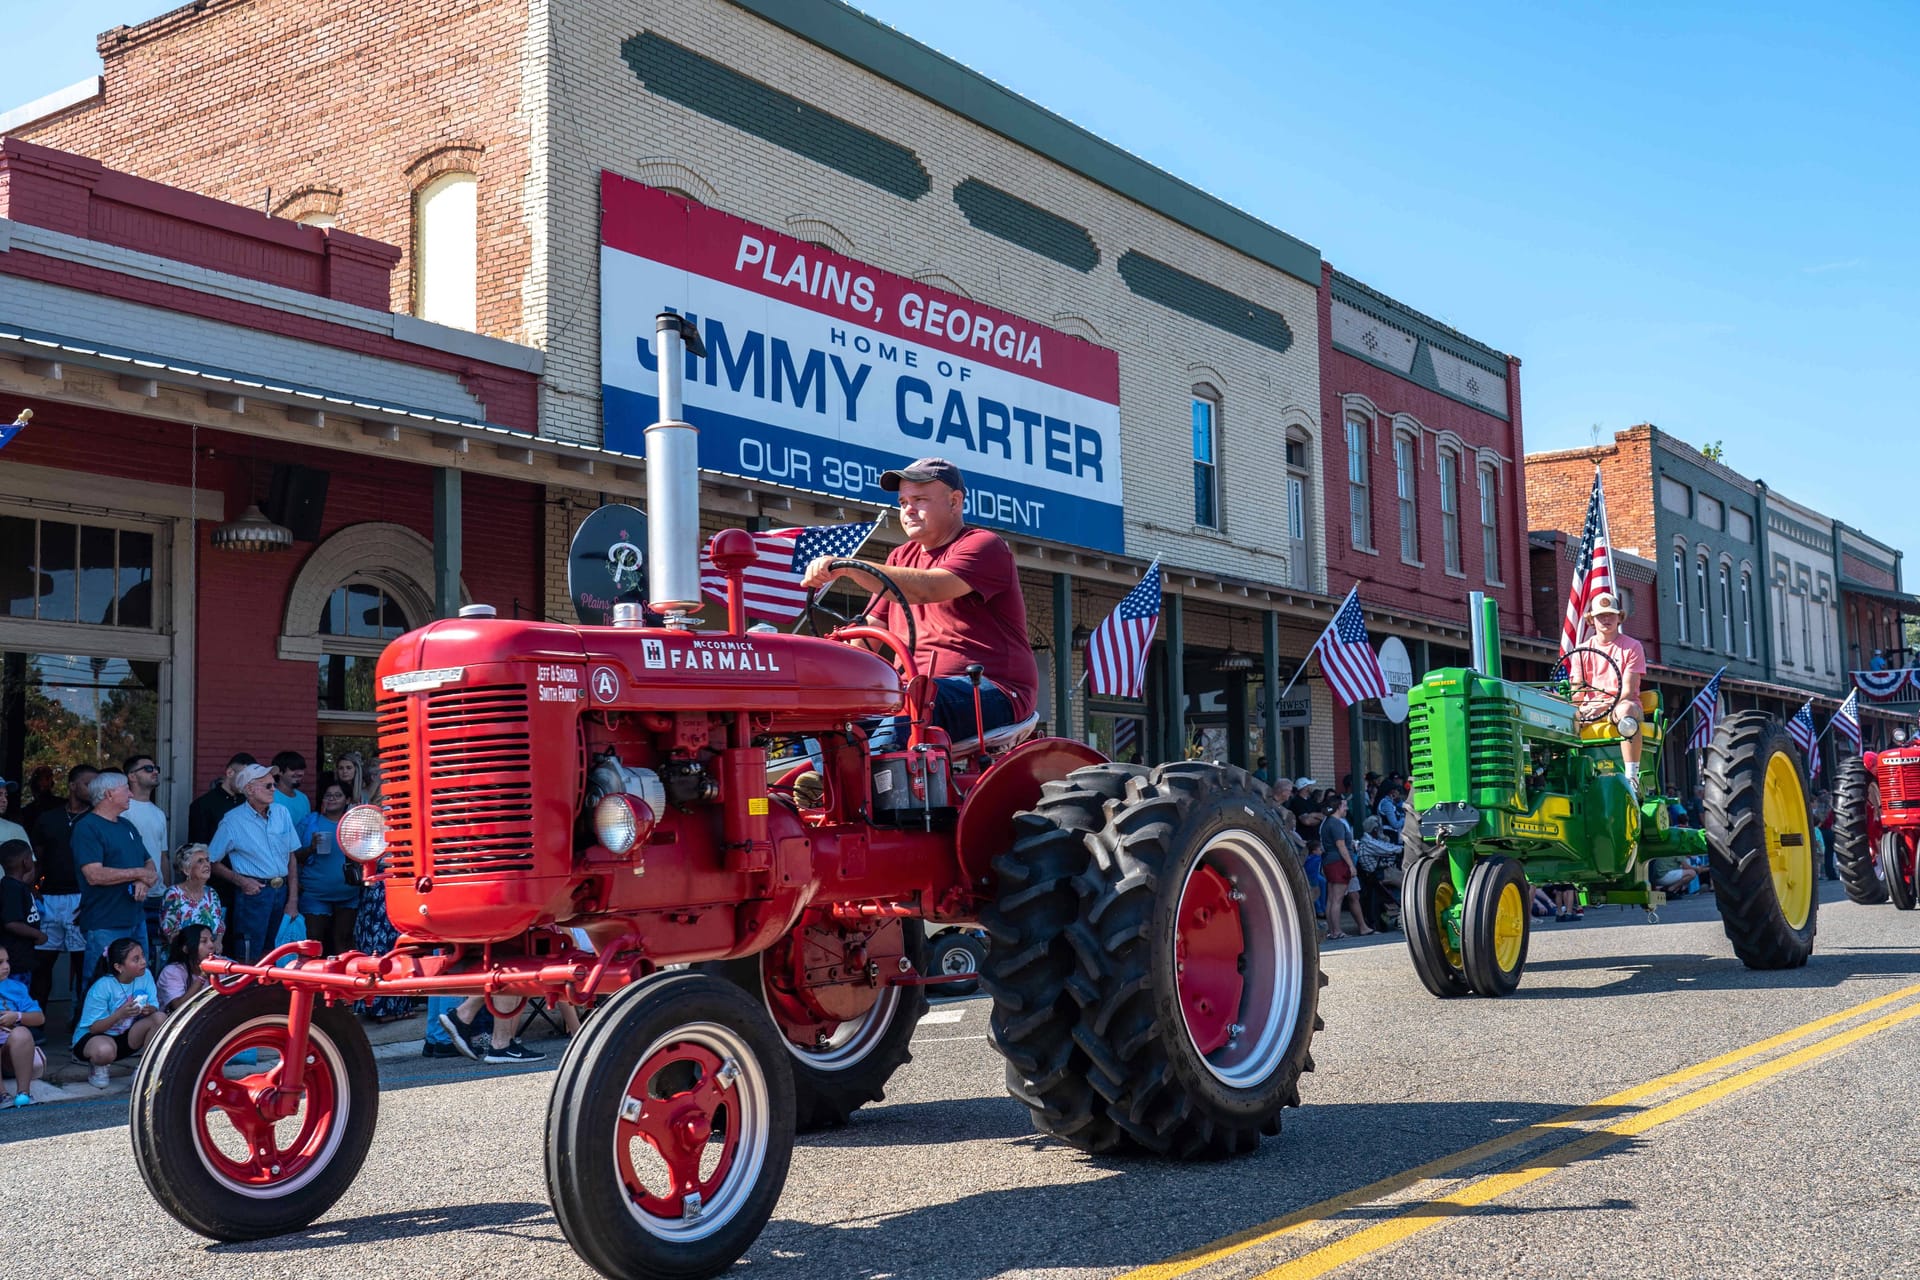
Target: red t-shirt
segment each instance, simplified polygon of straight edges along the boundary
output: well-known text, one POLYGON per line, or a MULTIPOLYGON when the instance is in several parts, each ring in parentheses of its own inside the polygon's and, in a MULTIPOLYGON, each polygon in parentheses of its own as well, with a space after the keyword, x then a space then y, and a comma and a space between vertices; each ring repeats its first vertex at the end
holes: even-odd
MULTIPOLYGON (((918 569, 943 569, 961 578, 972 590, 952 600, 913 607, 918 642, 914 656, 921 672, 934 677, 965 677, 968 664, 983 664, 986 676, 1010 698, 1017 719, 1034 713, 1039 677, 1027 629, 1027 617, 1016 565, 1008 546, 995 532, 966 527, 958 537, 931 552, 911 540, 889 553, 885 564, 918 569)), ((882 593, 868 611, 877 624, 905 637, 905 625, 894 617, 898 607, 882 593)))

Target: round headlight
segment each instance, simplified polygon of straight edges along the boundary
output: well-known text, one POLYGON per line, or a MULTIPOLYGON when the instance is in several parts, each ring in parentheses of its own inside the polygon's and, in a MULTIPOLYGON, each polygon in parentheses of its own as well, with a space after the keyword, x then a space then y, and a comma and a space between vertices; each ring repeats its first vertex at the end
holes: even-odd
POLYGON ((1892 739, 1898 745, 1902 745, 1906 744, 1910 736, 1909 730, 1904 726, 1895 726, 1892 731, 1892 739))
POLYGON ((606 796, 597 803, 594 810, 594 827, 597 841, 610 852, 617 855, 625 855, 644 839, 655 823, 655 816, 646 802, 630 794, 618 793, 606 796))
POLYGON ((383 856, 387 848, 386 823, 382 809, 378 805, 362 804, 349 809, 341 818, 337 828, 336 839, 347 856, 361 863, 371 863, 383 856))

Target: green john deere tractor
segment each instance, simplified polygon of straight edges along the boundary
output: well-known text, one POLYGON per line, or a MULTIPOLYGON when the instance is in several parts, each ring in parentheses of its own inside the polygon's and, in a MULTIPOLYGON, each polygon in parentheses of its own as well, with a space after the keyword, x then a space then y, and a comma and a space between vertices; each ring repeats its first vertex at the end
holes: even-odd
MULTIPOLYGON (((1496 602, 1472 593, 1472 642, 1475 667, 1430 670, 1409 692, 1413 794, 1424 849, 1403 872, 1401 913, 1414 964, 1422 983, 1437 997, 1510 994, 1518 986, 1529 948, 1531 883, 1583 887, 1591 903, 1643 905, 1651 915, 1666 896, 1649 882, 1648 863, 1657 858, 1707 854, 1723 924, 1737 956, 1753 969, 1782 969, 1803 965, 1813 950, 1818 899, 1803 757, 1783 727, 1762 711, 1723 716, 1706 755, 1703 830, 1670 826, 1668 800, 1654 794, 1667 722, 1656 693, 1642 694, 1638 794, 1627 784, 1615 712, 1623 679, 1574 684, 1564 661, 1546 685, 1503 679, 1496 602)), ((1604 651, 1586 650, 1585 672, 1614 665, 1604 651)))

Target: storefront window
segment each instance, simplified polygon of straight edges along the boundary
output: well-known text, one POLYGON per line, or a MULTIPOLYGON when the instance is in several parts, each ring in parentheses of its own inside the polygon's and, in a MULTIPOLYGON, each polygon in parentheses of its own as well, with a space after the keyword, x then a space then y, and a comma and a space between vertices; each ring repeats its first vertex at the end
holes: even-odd
POLYGON ((0 759, 11 776, 24 777, 43 764, 62 777, 74 763, 114 763, 136 752, 157 753, 160 704, 160 663, 105 656, 0 651, 0 759))
POLYGON ((152 533, 108 526, 8 515, 0 516, 0 546, 22 551, 0 560, 0 599, 4 599, 7 616, 18 619, 150 629, 154 626, 153 599, 154 539, 152 533))
POLYGON ((378 585, 351 580, 330 592, 317 629, 322 651, 316 662, 319 727, 318 755, 320 772, 330 775, 339 756, 348 750, 358 751, 366 761, 373 761, 377 752, 374 728, 376 666, 386 643, 412 628, 402 606, 378 585))

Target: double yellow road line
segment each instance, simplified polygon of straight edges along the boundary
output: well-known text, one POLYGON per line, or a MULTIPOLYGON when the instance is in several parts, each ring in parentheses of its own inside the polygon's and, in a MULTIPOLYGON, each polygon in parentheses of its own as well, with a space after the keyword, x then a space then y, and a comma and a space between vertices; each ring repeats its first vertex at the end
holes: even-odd
POLYGON ((1791 1070, 1824 1058, 1880 1032, 1920 1016, 1920 1002, 1908 1004, 1773 1058, 1767 1054, 1920 995, 1920 983, 1862 1003, 1744 1047, 1651 1080, 1541 1122, 1521 1128, 1152 1265, 1126 1273, 1117 1280, 1172 1280, 1292 1237, 1337 1229, 1339 1216, 1374 1205, 1371 1224, 1259 1274, 1258 1280, 1313 1280, 1337 1268, 1382 1251, 1466 1211, 1491 1202, 1607 1148, 1791 1070), (1549 1147, 1514 1168, 1477 1178, 1435 1196, 1380 1204, 1425 1181, 1445 1179, 1514 1148, 1562 1134, 1569 1140, 1549 1147), (1648 1108, 1619 1115, 1622 1109, 1708 1077, 1716 1077, 1648 1108), (1729 1074, 1723 1074, 1757 1058, 1766 1060, 1729 1074))

